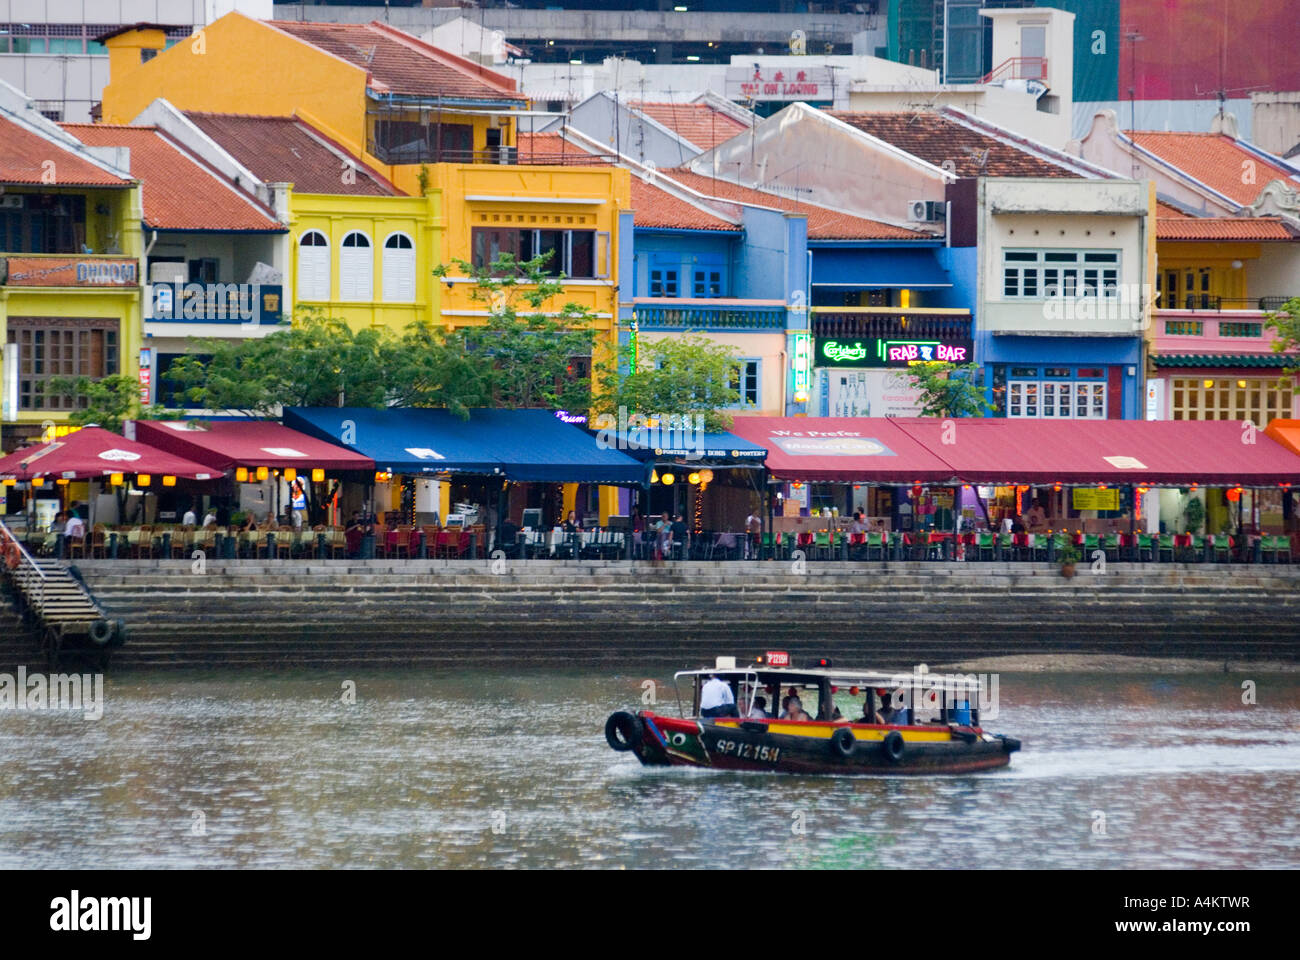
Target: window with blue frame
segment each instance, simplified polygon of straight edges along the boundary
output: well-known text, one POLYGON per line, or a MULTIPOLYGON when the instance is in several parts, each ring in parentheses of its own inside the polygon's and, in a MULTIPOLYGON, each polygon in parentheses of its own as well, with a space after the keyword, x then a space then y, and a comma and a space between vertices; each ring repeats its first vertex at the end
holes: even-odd
POLYGON ((761 361, 757 359, 742 358, 737 361, 737 377, 732 380, 730 386, 739 393, 740 397, 737 407, 758 407, 760 403, 760 383, 761 361))
POLYGON ((1107 419, 1108 414, 1107 387, 1107 367, 1038 366, 1010 366, 1008 373, 1002 374, 1000 364, 994 371, 995 409, 1002 415, 1012 418, 1107 419), (999 397, 999 383, 1005 384, 999 397))
POLYGON ((725 278, 725 265, 721 255, 702 255, 694 258, 692 278, 692 296, 696 298, 718 298, 724 296, 725 278))
POLYGON ((682 295, 680 282, 682 267, 681 258, 675 254, 654 253, 650 255, 650 297, 678 297, 682 295))

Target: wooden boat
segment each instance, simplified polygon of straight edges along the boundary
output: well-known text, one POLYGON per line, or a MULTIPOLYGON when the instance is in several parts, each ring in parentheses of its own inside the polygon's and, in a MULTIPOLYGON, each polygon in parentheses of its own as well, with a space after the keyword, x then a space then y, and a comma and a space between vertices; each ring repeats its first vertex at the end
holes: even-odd
POLYGON ((791 667, 788 655, 773 650, 750 666, 737 666, 733 657, 719 657, 716 667, 676 673, 679 717, 649 711, 612 713, 605 726, 606 740, 615 751, 632 752, 646 766, 680 766, 809 774, 880 775, 961 774, 1007 766, 1012 753, 1020 749, 1020 740, 984 731, 979 720, 980 686, 975 677, 952 677, 834 668, 828 660, 820 659, 805 667, 791 667), (809 700, 808 720, 766 715, 760 701, 775 705, 779 695, 809 700), (714 678, 728 685, 734 707, 700 709, 704 685, 714 678), (689 683, 693 699, 688 711, 681 696, 683 682, 689 683), (840 717, 846 706, 858 715, 858 723, 840 717))

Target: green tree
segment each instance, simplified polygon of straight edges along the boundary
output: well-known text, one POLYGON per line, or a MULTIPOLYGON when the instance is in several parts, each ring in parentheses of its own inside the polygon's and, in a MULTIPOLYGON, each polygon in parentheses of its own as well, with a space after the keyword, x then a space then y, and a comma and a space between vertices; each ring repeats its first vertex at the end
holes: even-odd
POLYGON ((568 301, 556 310, 547 306, 564 295, 563 275, 551 275, 547 266, 553 253, 549 252, 523 262, 509 254, 501 254, 489 266, 476 266, 458 258, 433 269, 439 279, 448 278, 453 267, 473 282, 469 297, 487 308, 488 316, 484 325, 460 328, 451 339, 462 346, 466 354, 481 361, 489 405, 502 408, 537 408, 587 410, 591 401, 590 377, 580 375, 580 365, 592 357, 594 342, 592 328, 596 317, 588 308, 568 301))
POLYGON ((1290 298, 1278 311, 1265 313, 1265 327, 1274 331, 1277 337, 1271 346, 1275 352, 1287 354, 1287 363, 1284 372, 1284 379, 1300 372, 1300 296, 1290 298))
POLYGON ((156 404, 142 404, 140 400, 140 385, 135 378, 124 375, 113 375, 93 380, 87 377, 71 378, 55 378, 50 381, 51 393, 73 397, 77 404, 67 419, 76 426, 96 425, 120 435, 125 419, 179 419, 183 414, 178 411, 168 410, 156 404))
POLYGON ((635 370, 630 344, 619 349, 616 362, 600 367, 599 378, 602 389, 593 402, 593 413, 615 415, 621 406, 631 414, 677 418, 703 416, 706 431, 719 432, 730 428, 733 419, 724 409, 740 404, 739 365, 734 348, 688 332, 638 345, 635 370))
POLYGON ((985 399, 980 367, 974 363, 961 365, 945 362, 911 363, 904 373, 911 387, 920 391, 921 415, 927 417, 984 417, 992 408, 985 399))

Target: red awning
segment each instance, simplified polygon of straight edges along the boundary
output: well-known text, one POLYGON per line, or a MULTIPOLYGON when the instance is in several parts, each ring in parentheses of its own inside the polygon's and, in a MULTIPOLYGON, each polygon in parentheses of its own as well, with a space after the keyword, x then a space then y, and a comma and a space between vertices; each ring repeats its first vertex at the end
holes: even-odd
POLYGON ((116 473, 173 476, 196 480, 210 480, 220 478, 220 472, 202 464, 118 435, 98 427, 87 427, 48 443, 19 450, 0 461, 0 479, 9 478, 25 481, 35 478, 96 479, 116 473))
POLYGON ((249 420, 134 421, 136 438, 154 446, 200 462, 221 471, 242 467, 294 468, 302 470, 317 468, 328 470, 375 470, 375 461, 353 450, 332 444, 275 422, 249 420))
POLYGON ((820 482, 942 483, 954 479, 954 470, 938 456, 896 426, 893 420, 885 418, 826 418, 737 416, 730 432, 768 450, 766 465, 773 476, 780 479, 820 482))
POLYGON ((1053 420, 1037 419, 949 419, 895 419, 895 426, 947 462, 962 481, 976 484, 1024 483, 1185 485, 1189 484, 1267 486, 1300 482, 1300 458, 1257 429, 1236 421, 1053 420))

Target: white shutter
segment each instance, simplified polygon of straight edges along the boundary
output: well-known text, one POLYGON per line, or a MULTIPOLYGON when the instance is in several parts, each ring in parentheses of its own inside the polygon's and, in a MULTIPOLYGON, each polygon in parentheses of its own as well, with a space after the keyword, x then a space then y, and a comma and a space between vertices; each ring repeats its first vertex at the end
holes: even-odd
POLYGON ((383 300, 393 302, 410 302, 415 300, 415 253, 412 241, 403 234, 394 234, 386 239, 382 255, 383 287, 383 300))
POLYGON ((352 232, 344 238, 340 256, 340 300, 370 302, 373 298, 373 258, 372 249, 368 238, 359 232, 352 232))
POLYGON ((321 301, 330 299, 330 250, 328 243, 321 234, 312 231, 300 240, 298 250, 298 299, 305 301, 321 301))

